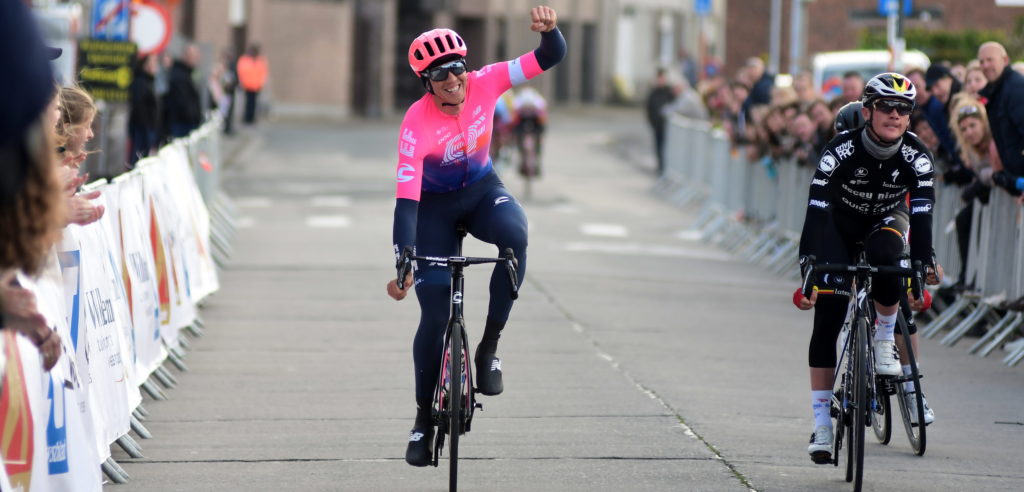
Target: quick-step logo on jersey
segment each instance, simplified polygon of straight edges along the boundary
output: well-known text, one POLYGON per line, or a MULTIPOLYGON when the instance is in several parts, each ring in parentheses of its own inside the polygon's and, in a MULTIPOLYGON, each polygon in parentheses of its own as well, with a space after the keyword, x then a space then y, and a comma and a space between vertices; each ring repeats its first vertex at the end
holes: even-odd
POLYGON ((834 171, 838 166, 838 162, 834 156, 828 151, 822 156, 818 168, 821 172, 830 177, 834 171))

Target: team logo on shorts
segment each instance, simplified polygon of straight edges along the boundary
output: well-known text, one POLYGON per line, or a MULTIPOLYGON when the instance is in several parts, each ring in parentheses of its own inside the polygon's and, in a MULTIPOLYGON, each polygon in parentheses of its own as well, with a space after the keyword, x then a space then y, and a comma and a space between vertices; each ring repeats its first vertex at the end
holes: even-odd
POLYGON ((834 156, 830 152, 826 151, 826 153, 822 157, 819 164, 818 169, 826 175, 830 177, 838 165, 838 162, 834 156))
POLYGON ((932 164, 929 159, 925 156, 920 156, 913 164, 914 170, 918 176, 928 173, 932 172, 933 168, 932 164))

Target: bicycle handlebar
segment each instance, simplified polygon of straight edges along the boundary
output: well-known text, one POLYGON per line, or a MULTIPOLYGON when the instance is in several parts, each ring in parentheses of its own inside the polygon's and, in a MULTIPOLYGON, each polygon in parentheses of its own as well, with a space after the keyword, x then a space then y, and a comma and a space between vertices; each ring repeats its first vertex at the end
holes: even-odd
POLYGON ((468 265, 505 262, 511 285, 510 297, 514 300, 518 298, 518 290, 517 261, 511 248, 506 248, 503 257, 492 258, 457 256, 442 257, 428 256, 420 256, 412 254, 412 246, 406 246, 398 261, 397 268, 399 289, 403 289, 404 281, 411 269, 412 260, 431 262, 449 266, 456 265, 468 265))
POLYGON ((878 274, 896 275, 911 278, 911 289, 915 298, 921 299, 921 287, 923 283, 922 264, 921 260, 915 260, 912 268, 883 265, 884 266, 874 266, 864 263, 852 265, 844 264, 825 264, 819 265, 815 264, 815 258, 812 254, 808 259, 807 263, 809 267, 805 273, 802 284, 802 292, 805 298, 810 298, 812 293, 814 276, 818 273, 845 273, 878 274))

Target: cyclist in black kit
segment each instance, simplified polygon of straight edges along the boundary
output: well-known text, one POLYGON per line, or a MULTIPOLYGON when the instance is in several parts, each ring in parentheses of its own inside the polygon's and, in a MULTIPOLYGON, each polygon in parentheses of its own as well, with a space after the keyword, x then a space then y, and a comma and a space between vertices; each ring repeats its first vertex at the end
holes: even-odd
MULTIPOLYGON (((897 73, 882 73, 868 80, 861 98, 864 125, 839 133, 825 148, 810 186, 809 201, 799 249, 802 270, 806 271, 809 256, 814 255, 817 263, 853 264, 862 249, 872 265, 896 265, 908 242, 908 229, 914 232, 909 242, 911 258, 927 266, 928 284, 938 284, 942 271, 932 258, 932 212, 935 196, 932 157, 924 144, 912 133, 907 131, 915 102, 916 89, 909 79, 897 73), (904 202, 909 191, 909 206, 904 202)), ((805 310, 815 307, 814 326, 809 349, 811 392, 815 423, 808 451, 814 463, 825 464, 831 460, 833 434, 830 410, 836 354, 835 343, 846 316, 852 280, 851 276, 823 275, 815 280, 816 290, 809 299, 797 294, 793 300, 798 307, 805 310)), ((873 295, 877 316, 874 338, 875 370, 877 374, 893 376, 910 372, 909 366, 901 366, 895 351, 894 332, 901 289, 898 277, 878 275, 873 280, 873 295)), ((926 425, 935 418, 925 403, 926 425)))

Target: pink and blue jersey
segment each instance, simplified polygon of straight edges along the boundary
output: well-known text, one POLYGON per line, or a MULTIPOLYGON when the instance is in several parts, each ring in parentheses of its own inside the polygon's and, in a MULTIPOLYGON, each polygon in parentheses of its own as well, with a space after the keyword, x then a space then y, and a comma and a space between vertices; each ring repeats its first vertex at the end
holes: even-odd
POLYGON ((469 74, 465 85, 466 97, 462 111, 457 115, 449 115, 441 112, 432 100, 432 95, 427 94, 411 106, 404 117, 399 136, 396 198, 419 201, 421 191, 440 193, 459 190, 481 179, 492 171, 489 150, 493 128, 494 111, 497 100, 505 91, 540 74, 542 70, 533 51, 513 60, 491 64, 469 74))

